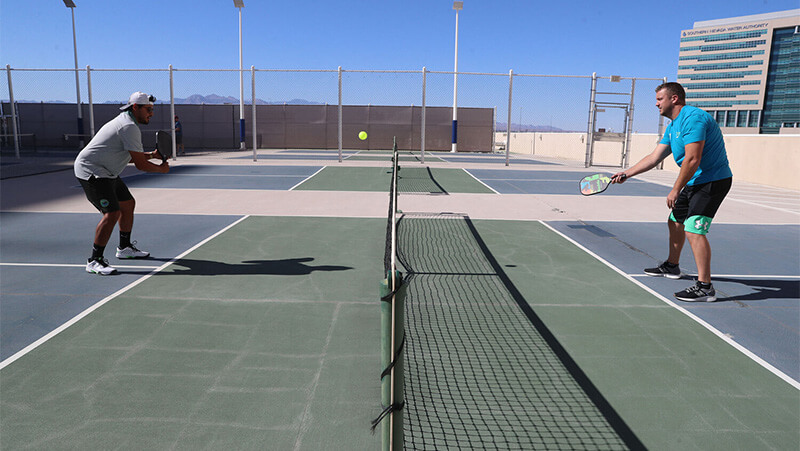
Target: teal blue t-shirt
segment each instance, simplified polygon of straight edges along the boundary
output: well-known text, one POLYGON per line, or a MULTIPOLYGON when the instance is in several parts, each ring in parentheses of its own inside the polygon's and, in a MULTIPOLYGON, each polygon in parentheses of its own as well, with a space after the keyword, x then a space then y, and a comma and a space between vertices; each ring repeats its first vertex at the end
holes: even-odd
POLYGON ((700 164, 697 170, 687 185, 696 185, 732 177, 722 134, 718 125, 712 116, 703 110, 687 105, 682 107, 678 116, 667 126, 663 138, 659 143, 669 145, 677 166, 681 166, 685 156, 685 145, 705 140, 700 164))

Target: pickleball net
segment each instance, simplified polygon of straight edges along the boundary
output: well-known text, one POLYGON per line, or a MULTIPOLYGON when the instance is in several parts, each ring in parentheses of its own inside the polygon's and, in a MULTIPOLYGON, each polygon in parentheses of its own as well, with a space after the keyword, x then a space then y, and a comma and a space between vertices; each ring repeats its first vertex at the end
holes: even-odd
POLYGON ((402 275, 397 269, 396 249, 397 237, 397 207, 399 168, 399 161, 396 138, 393 145, 389 200, 389 209, 386 230, 386 242, 384 258, 384 278, 380 284, 381 302, 381 351, 382 371, 380 376, 381 384, 381 412, 372 423, 372 431, 381 426, 382 449, 395 450, 403 449, 403 423, 402 412, 404 404, 403 357, 403 349, 405 340, 403 314, 404 285, 402 275))
POLYGON ((396 227, 398 261, 405 270, 404 429, 404 448, 417 450, 466 449, 602 449, 606 450, 644 448, 585 376, 522 297, 489 251, 470 219, 463 214, 401 214, 396 227))

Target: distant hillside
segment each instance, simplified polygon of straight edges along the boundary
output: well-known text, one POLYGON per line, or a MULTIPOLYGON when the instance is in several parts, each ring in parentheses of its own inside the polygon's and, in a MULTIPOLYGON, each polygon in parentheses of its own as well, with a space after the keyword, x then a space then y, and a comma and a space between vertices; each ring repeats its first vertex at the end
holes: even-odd
MULTIPOLYGON (((225 104, 238 105, 240 99, 230 96, 222 96, 215 94, 206 95, 194 94, 186 98, 175 98, 175 104, 193 104, 198 105, 202 104, 213 105, 221 105, 225 104)), ((284 104, 299 105, 321 105, 325 103, 311 101, 304 99, 293 99, 285 101, 275 101, 269 102, 256 98, 256 105, 280 105, 284 104)), ((169 104, 169 100, 160 99, 155 102, 158 104, 169 104)), ((105 104, 124 104, 124 102, 114 101, 106 101, 105 104)), ((245 98, 245 104, 252 104, 251 99, 245 98)), ((65 103, 67 102, 49 101, 45 103, 65 103)))
MULTIPOLYGON (((239 99, 231 96, 220 96, 215 94, 205 95, 195 94, 185 98, 175 98, 175 104, 211 104, 215 105, 222 104, 239 104, 239 99)), ((282 104, 301 105, 320 105, 324 103, 311 101, 304 99, 293 99, 285 101, 272 101, 270 102, 256 98, 256 105, 278 105, 282 104)), ((252 100, 245 98, 245 104, 252 104, 252 100)))

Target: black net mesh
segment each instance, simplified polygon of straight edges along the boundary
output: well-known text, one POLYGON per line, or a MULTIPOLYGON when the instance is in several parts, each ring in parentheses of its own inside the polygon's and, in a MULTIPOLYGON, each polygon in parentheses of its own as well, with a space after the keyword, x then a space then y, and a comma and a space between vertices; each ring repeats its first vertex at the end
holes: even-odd
POLYGON ((640 444, 588 381, 533 313, 521 307, 520 296, 483 244, 468 218, 460 215, 415 215, 403 215, 398 224, 398 259, 407 271, 405 377, 405 449, 447 449, 621 449, 638 448, 640 444))

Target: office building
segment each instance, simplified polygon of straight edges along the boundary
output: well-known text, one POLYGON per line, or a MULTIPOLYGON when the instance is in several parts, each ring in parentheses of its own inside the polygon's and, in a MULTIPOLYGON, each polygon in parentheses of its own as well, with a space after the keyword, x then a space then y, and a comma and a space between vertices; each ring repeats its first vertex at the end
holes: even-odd
POLYGON ((726 133, 800 133, 800 9, 787 11, 697 22, 692 29, 682 31, 680 46, 677 81, 685 87, 687 94, 687 103, 704 109, 713 115, 726 133))

